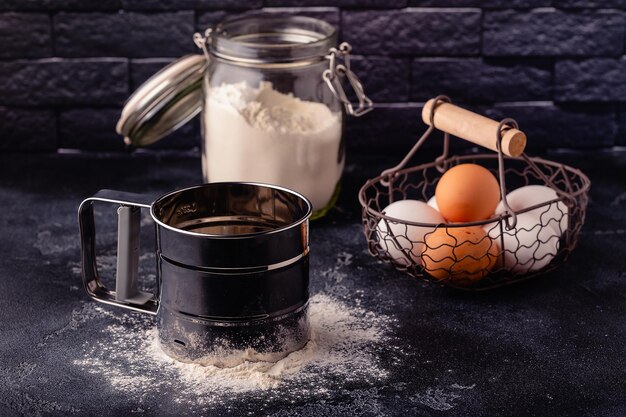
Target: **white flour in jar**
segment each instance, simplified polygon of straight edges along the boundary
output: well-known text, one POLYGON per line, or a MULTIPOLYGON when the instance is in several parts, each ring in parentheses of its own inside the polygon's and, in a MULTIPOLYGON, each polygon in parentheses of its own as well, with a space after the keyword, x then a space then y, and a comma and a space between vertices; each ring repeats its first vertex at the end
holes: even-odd
POLYGON ((283 94, 273 89, 270 82, 261 82, 258 88, 251 87, 244 82, 211 88, 205 105, 204 118, 205 139, 202 162, 205 180, 210 182, 229 181, 254 181, 282 186, 300 192, 310 199, 315 211, 323 208, 330 200, 343 171, 344 157, 340 157, 341 127, 341 112, 332 112, 325 104, 302 100, 290 94, 283 94))

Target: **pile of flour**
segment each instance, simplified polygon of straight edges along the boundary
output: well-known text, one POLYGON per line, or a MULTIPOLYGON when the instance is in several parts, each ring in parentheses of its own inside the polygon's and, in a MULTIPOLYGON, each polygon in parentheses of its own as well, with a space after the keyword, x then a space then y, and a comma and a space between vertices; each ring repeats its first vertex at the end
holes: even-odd
POLYGON ((156 395, 160 392, 169 392, 177 396, 176 402, 199 405, 217 404, 225 401, 225 392, 234 395, 261 392, 271 389, 283 396, 297 398, 302 395, 323 397, 344 384, 353 381, 376 383, 386 378, 388 372, 380 363, 380 352, 386 349, 385 329, 392 323, 389 318, 358 307, 350 307, 329 295, 317 294, 311 298, 309 311, 312 335, 311 339, 305 347, 276 362, 253 361, 243 356, 235 367, 208 366, 178 362, 165 355, 159 347, 153 320, 148 316, 130 312, 125 313, 94 303, 85 304, 91 319, 98 316, 113 322, 106 327, 101 337, 84 343, 84 356, 74 360, 74 364, 90 373, 102 376, 113 388, 136 396, 140 401, 143 396, 156 395))
POLYGON ((323 103, 302 100, 290 94, 283 94, 275 90, 270 82, 261 82, 258 88, 251 87, 244 82, 211 87, 204 108, 204 145, 202 161, 205 180, 210 182, 229 181, 253 181, 279 185, 298 191, 310 199, 315 210, 323 208, 330 200, 343 171, 344 157, 340 156, 341 130, 341 112, 333 112, 323 103))

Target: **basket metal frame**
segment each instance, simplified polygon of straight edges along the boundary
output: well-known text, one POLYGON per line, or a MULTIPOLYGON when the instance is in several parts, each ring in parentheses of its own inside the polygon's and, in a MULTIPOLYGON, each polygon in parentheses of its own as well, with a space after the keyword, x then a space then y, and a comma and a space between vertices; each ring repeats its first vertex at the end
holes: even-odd
MULTIPOLYGON (((552 271, 564 262, 576 245, 579 230, 584 222, 590 182, 587 176, 578 169, 562 164, 536 157, 530 157, 523 152, 519 157, 506 157, 501 149, 502 135, 507 129, 520 127, 514 119, 506 118, 500 121, 497 136, 497 154, 473 154, 458 156, 449 156, 449 147, 450 135, 444 131, 443 153, 432 162, 406 168, 409 162, 429 137, 437 130, 434 124, 434 115, 438 104, 452 102, 447 96, 437 96, 430 112, 430 126, 399 163, 395 166, 385 170, 378 176, 367 181, 360 189, 358 196, 362 209, 362 219, 370 253, 383 261, 390 262, 395 268, 412 276, 437 284, 465 290, 479 291, 519 282, 552 271), (379 222, 383 222, 387 231, 391 231, 391 224, 397 225, 435 228, 440 227, 453 228, 488 225, 496 222, 500 228, 501 248, 504 248, 504 229, 509 230, 515 229, 518 215, 527 212, 542 208, 547 208, 560 202, 565 204, 570 214, 567 227, 563 231, 557 253, 548 265, 536 271, 519 275, 508 276, 504 273, 498 273, 499 279, 491 279, 481 285, 468 287, 457 285, 452 280, 438 280, 426 273, 423 267, 413 262, 407 265, 400 264, 378 243, 379 222), (375 207, 379 193, 375 187, 387 188, 388 204, 394 203, 394 195, 399 192, 406 195, 407 180, 409 175, 435 168, 441 175, 450 167, 459 163, 481 160, 492 160, 497 158, 497 173, 502 202, 506 211, 499 215, 485 220, 469 222, 436 224, 403 220, 389 216, 375 207), (557 198, 516 211, 512 210, 506 198, 507 193, 505 161, 515 161, 519 164, 523 162, 530 171, 522 175, 530 175, 531 170, 534 177, 556 192, 557 198), (555 184, 556 178, 560 178, 565 184, 565 190, 555 184), (376 192, 376 198, 372 199, 367 196, 373 187, 376 192), (540 166, 548 168, 553 171, 548 176, 540 166), (579 186, 575 187, 570 177, 578 179, 579 186)), ((397 248, 403 253, 407 260, 412 259, 407 250, 400 244, 395 233, 388 233, 397 248)), ((422 195, 429 183, 424 181, 422 195)))

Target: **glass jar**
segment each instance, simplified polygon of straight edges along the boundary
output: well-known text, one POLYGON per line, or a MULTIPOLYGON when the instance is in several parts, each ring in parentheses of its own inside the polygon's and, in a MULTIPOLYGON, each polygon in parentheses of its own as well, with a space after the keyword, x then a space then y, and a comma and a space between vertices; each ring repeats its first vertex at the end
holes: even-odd
MULTIPOLYGON (((349 51, 349 45, 343 45, 343 51, 334 48, 337 43, 337 32, 331 25, 323 21, 306 17, 282 17, 252 16, 223 22, 205 33, 205 38, 196 37, 196 41, 205 52, 209 65, 204 81, 202 166, 205 182, 234 181, 252 181, 278 185, 298 191, 310 199, 317 216, 323 215, 334 202, 337 195, 345 160, 344 144, 342 138, 344 112, 341 97, 336 91, 340 84, 331 82, 330 77, 337 78, 337 57, 346 58, 349 51)), ((361 109, 371 108, 371 102, 363 101, 361 109)), ((343 65, 341 72, 350 67, 343 65)))
MULTIPOLYGON (((372 109, 372 102, 365 95, 358 79, 350 69, 350 45, 343 43, 337 47, 337 33, 333 26, 323 21, 307 17, 265 15, 247 16, 226 21, 206 30, 204 36, 196 34, 193 39, 203 51, 206 59, 199 63, 198 56, 187 57, 161 71, 170 73, 169 80, 178 77, 169 90, 164 75, 160 84, 153 82, 153 90, 159 85, 174 104, 166 104, 151 113, 164 113, 156 119, 165 119, 166 123, 153 122, 160 134, 167 130, 163 125, 180 125, 198 112, 202 107, 202 169, 205 182, 235 181, 264 183, 282 186, 300 192, 311 200, 315 212, 313 218, 322 216, 333 204, 337 196, 345 159, 343 124, 345 114, 358 116, 372 109), (359 104, 355 109, 348 99, 342 85, 345 78, 355 91, 359 104), (186 77, 179 76, 182 71, 192 75, 186 77)), ((137 102, 154 92, 139 94, 137 102)), ((138 142, 126 134, 131 143, 138 142)))

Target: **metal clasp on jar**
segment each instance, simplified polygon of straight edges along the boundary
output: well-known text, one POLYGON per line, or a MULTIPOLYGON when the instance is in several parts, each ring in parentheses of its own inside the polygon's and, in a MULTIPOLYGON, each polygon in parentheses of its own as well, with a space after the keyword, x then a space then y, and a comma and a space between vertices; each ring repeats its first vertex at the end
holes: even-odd
POLYGON ((210 55, 208 50, 208 46, 211 41, 211 34, 214 29, 210 27, 205 30, 204 36, 198 32, 194 33, 193 40, 197 47, 201 49, 207 61, 210 61, 210 55))
POLYGON ((333 94, 342 102, 348 114, 357 117, 362 116, 373 109, 373 104, 372 100, 368 98, 359 79, 350 67, 350 53, 352 48, 349 43, 343 42, 336 48, 331 48, 327 57, 329 60, 329 68, 323 72, 323 78, 333 94), (359 103, 357 108, 355 109, 346 94, 341 82, 343 76, 346 76, 357 97, 359 103), (338 63, 339 60, 343 60, 343 63, 338 63))

